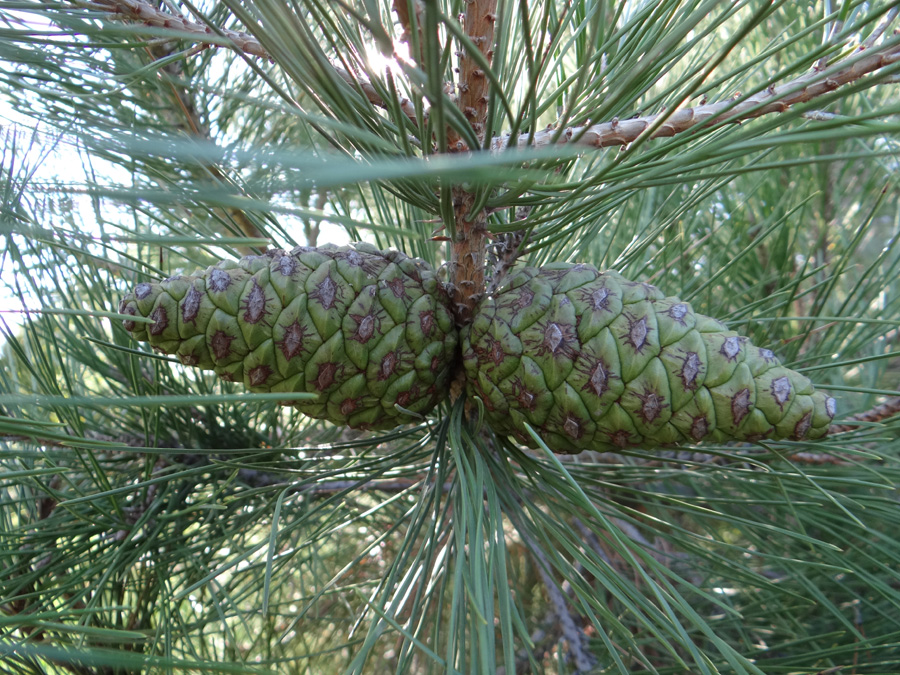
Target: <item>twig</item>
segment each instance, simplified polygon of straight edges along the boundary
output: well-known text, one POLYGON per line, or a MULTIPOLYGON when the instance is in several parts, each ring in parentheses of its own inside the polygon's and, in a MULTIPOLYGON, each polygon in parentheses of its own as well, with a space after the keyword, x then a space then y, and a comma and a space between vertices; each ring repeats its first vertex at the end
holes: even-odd
POLYGON ((422 22, 421 19, 422 5, 421 0, 394 0, 392 5, 393 9, 397 15, 403 31, 399 38, 399 41, 408 45, 410 55, 415 57, 420 67, 424 68, 425 63, 424 52, 424 41, 421 31, 422 22), (417 36, 419 47, 419 52, 413 55, 413 50, 414 44, 412 39, 413 33, 413 21, 408 10, 411 3, 413 5, 415 16, 415 23, 420 29, 417 36))
POLYGON ((787 456, 788 460, 794 463, 800 463, 810 465, 837 465, 835 466, 847 465, 851 463, 848 458, 838 454, 832 454, 809 452, 799 452, 787 456))
POLYGON ((885 403, 878 405, 867 411, 853 415, 847 419, 844 423, 831 426, 829 430, 830 434, 842 433, 857 429, 860 425, 855 423, 875 423, 892 417, 900 413, 900 396, 886 400, 885 403))
POLYGON ((587 527, 579 518, 574 518, 573 523, 579 531, 583 539, 598 556, 609 566, 613 568, 613 563, 594 532, 587 527))
MULTIPOLYGON (((828 43, 843 29, 843 20, 837 19, 831 22, 830 29, 825 38, 825 42, 828 43)), ((826 55, 819 59, 815 67, 818 70, 822 70, 827 66, 828 56, 826 55)))
MULTIPOLYGON (((90 2, 79 2, 83 7, 103 9, 116 17, 144 23, 150 26, 167 29, 189 34, 204 45, 228 47, 244 54, 272 61, 272 57, 257 39, 248 33, 221 28, 216 28, 162 11, 142 0, 94 0, 90 2)), ((357 88, 373 105, 383 108, 387 106, 370 81, 361 80, 348 70, 332 64, 335 73, 349 85, 357 88)), ((415 105, 405 97, 399 101, 401 111, 411 120, 416 121, 415 105)))
MULTIPOLYGON (((680 449, 676 448, 654 450, 655 458, 628 456, 613 452, 582 451, 581 456, 590 458, 593 463, 616 465, 627 464, 633 466, 653 468, 675 465, 706 466, 723 466, 743 462, 743 458, 752 459, 759 463, 770 457, 770 453, 762 448, 736 448, 734 455, 724 455, 707 453, 694 449, 680 449)), ((797 452, 784 457, 797 464, 818 465, 830 464, 837 465, 846 465, 853 462, 849 457, 833 452, 797 452)))
MULTIPOLYGON (((608 122, 587 127, 570 127, 554 142, 559 145, 575 142, 578 146, 601 147, 625 145, 634 141, 666 114, 666 121, 651 134, 651 138, 670 137, 702 125, 709 126, 724 122, 735 123, 774 113, 783 113, 794 105, 806 102, 830 92, 900 60, 900 44, 895 43, 888 47, 868 53, 857 53, 822 71, 816 70, 781 85, 774 85, 737 103, 731 100, 701 105, 672 112, 623 120, 614 119, 608 122)), ((535 133, 532 145, 536 147, 548 147, 557 134, 557 129, 549 128, 535 133)), ((499 151, 511 145, 509 135, 493 139, 491 147, 492 151, 499 151)), ((518 136, 514 144, 520 148, 527 147, 530 136, 526 133, 518 136)))
POLYGON ((872 33, 859 47, 860 50, 866 50, 871 49, 874 44, 884 33, 888 27, 896 18, 900 9, 895 5, 887 14, 884 19, 876 28, 872 33))
MULTIPOLYGON (((304 226, 304 232, 307 242, 307 246, 315 248, 318 242, 318 237, 320 233, 321 219, 307 218, 303 220, 304 226)), ((327 190, 320 190, 316 195, 314 204, 314 208, 321 213, 323 213, 328 202, 328 194, 327 190)))
MULTIPOLYGON (((475 195, 459 187, 453 187, 454 231, 450 265, 454 313, 459 324, 468 323, 484 290, 486 215, 483 208, 475 208, 475 195)), ((496 0, 471 0, 466 6, 464 21, 467 37, 480 53, 479 59, 464 48, 460 53, 460 75, 458 105, 481 143, 484 137, 489 98, 489 80, 479 64, 492 58, 494 23, 496 19, 496 0)), ((221 44, 249 55, 269 59, 269 55, 258 40, 244 33, 215 28, 159 10, 143 0, 96 0, 83 6, 104 9, 115 16, 189 34, 205 44, 221 44)), ((360 81, 354 74, 332 65, 338 76, 361 91, 373 105, 385 107, 385 103, 370 82, 360 81)), ((451 127, 447 131, 449 148, 461 151, 470 149, 451 127)), ((405 99, 400 106, 406 116, 415 121, 415 107, 405 99)), ((397 6, 403 5, 403 0, 399 0, 397 6)))
MULTIPOLYGON (((710 465, 726 465, 732 462, 740 462, 743 455, 749 458, 759 455, 769 455, 766 451, 756 448, 737 450, 735 456, 730 456, 707 453, 693 449, 668 448, 656 451, 654 458, 628 456, 613 452, 584 451, 580 456, 589 458, 593 463, 616 465, 627 464, 654 468, 675 464, 710 465)), ((309 485, 298 489, 319 493, 337 492, 355 486, 362 490, 379 490, 389 492, 400 492, 418 483, 422 479, 387 479, 366 482, 361 484, 357 481, 332 481, 309 485)), ((247 485, 253 487, 265 487, 283 484, 291 480, 291 475, 246 468, 238 468, 238 477, 247 485)), ((799 452, 787 457, 797 463, 816 465, 849 463, 847 459, 834 453, 799 452)), ((56 440, 19 434, 0 433, 0 437, 9 442, 31 443, 49 447, 71 448, 72 444, 56 440)), ((200 462, 210 463, 207 455, 195 455, 181 454, 178 461, 188 465, 194 465, 200 462)), ((838 427, 832 427, 831 434, 854 430, 856 426, 849 425, 838 427)), ((122 448, 140 445, 138 441, 120 440, 122 448)), ((876 419, 860 419, 860 421, 876 421, 897 413, 895 411, 876 419)), ((444 491, 450 490, 450 483, 443 486, 444 491)))
MULTIPOLYGON (((541 622, 540 627, 533 631, 529 636, 531 643, 535 645, 533 650, 523 649, 517 652, 515 670, 516 675, 527 675, 532 673, 532 660, 540 662, 553 645, 557 643, 560 633, 559 626, 555 611, 550 611, 541 622)), ((497 670, 497 675, 506 675, 505 667, 497 670)))
POLYGON ((157 27, 189 34, 203 44, 231 47, 246 54, 271 60, 269 54, 253 36, 243 32, 220 28, 213 30, 210 26, 189 20, 177 15, 163 11, 142 0, 88 0, 76 3, 88 9, 98 9, 109 12, 119 18, 141 22, 149 26, 157 27))
MULTIPOLYGON (((485 124, 488 110, 490 82, 478 61, 468 48, 464 47, 459 54, 459 62, 458 105, 480 141, 485 137, 485 124)), ((493 55, 493 44, 494 26, 496 19, 496 0, 469 0, 463 19, 466 35, 477 48, 484 60, 490 62, 493 55)), ((448 145, 451 152, 470 149, 453 130, 448 129, 448 145)))
MULTIPOLYGON (((422 483, 422 479, 385 479, 362 482, 349 480, 339 481, 327 481, 299 487, 297 491, 312 492, 317 494, 338 492, 350 489, 369 490, 374 490, 386 492, 401 492, 418 486, 422 483)), ((453 483, 445 482, 442 486, 442 492, 449 492, 453 487, 453 483)))
MULTIPOLYGON (((135 525, 144 515, 149 510, 155 506, 155 501, 159 486, 159 483, 153 483, 147 486, 143 500, 130 506, 123 508, 123 514, 129 527, 135 525)), ((165 470, 168 464, 165 457, 160 456, 157 460, 153 468, 153 473, 158 474, 165 470)), ((115 541, 123 541, 130 535, 130 530, 121 529, 112 534, 115 541)), ((148 530, 153 529, 156 523, 155 519, 151 519, 143 526, 148 530)))
POLYGON ((451 259, 449 265, 451 280, 450 290, 452 306, 457 323, 462 326, 471 321, 475 308, 483 294, 485 283, 485 239, 487 231, 487 218, 484 209, 474 210, 475 195, 460 187, 453 187, 454 216, 456 223, 455 236, 451 244, 451 259))
MULTIPOLYGON (((196 109, 191 92, 179 84, 185 78, 181 62, 171 62, 159 71, 165 78, 165 85, 171 91, 174 101, 165 101, 166 106, 160 113, 173 127, 182 129, 192 136, 209 140, 209 131, 202 123, 196 109)), ((101 7, 118 17, 123 15, 132 20, 140 21, 153 26, 196 33, 201 32, 212 35, 212 29, 188 21, 176 15, 165 13, 139 0, 96 0, 96 2, 82 3, 86 7, 101 7)), ((219 209, 223 216, 231 219, 245 236, 252 238, 267 238, 243 210, 231 207, 219 209)), ((166 41, 148 40, 144 47, 152 60, 157 61, 172 55, 166 41)), ((230 180, 219 167, 212 163, 204 163, 203 168, 215 181, 226 183, 230 180)), ((232 39, 249 53, 260 46, 247 40, 246 34, 230 31, 232 39)), ((253 251, 248 247, 241 247, 246 254, 253 251)))
POLYGON ((537 569, 540 575, 547 593, 562 634, 568 643, 570 655, 574 658, 577 673, 588 673, 596 664, 596 659, 586 647, 586 637, 582 629, 578 627, 568 610, 566 597, 550 575, 549 571, 551 567, 545 555, 538 545, 529 538, 523 531, 519 532, 528 545, 529 549, 537 562, 537 569))
MULTIPOLYGON (((871 48, 900 10, 895 7, 856 53, 826 68, 817 65, 811 72, 780 85, 775 85, 738 103, 728 100, 664 113, 602 123, 584 127, 569 127, 562 133, 556 143, 598 148, 623 145, 633 142, 664 115, 668 116, 665 122, 651 134, 653 138, 670 137, 701 125, 712 125, 722 122, 734 123, 774 113, 780 113, 799 103, 804 103, 892 64, 900 58, 900 44, 895 43, 875 51, 871 48)), ((85 7, 102 9, 117 16, 192 35, 204 44, 228 47, 249 55, 271 60, 270 56, 257 39, 243 32, 211 27, 163 12, 141 0, 95 0, 78 4, 85 7)), ((473 65, 461 72, 459 105, 468 119, 472 110, 473 129, 482 136, 484 121, 479 112, 487 106, 487 77, 475 75, 478 65, 464 55, 461 61, 472 61, 473 65), (483 81, 482 93, 475 97, 471 81, 483 81)), ((333 65, 335 73, 347 83, 359 89, 373 105, 383 108, 388 107, 370 82, 362 80, 343 68, 333 65)), ((530 134, 522 132, 512 144, 509 135, 493 137, 490 148, 494 153, 514 145, 522 149, 529 145, 530 134)), ((549 146, 557 131, 553 127, 535 132, 532 145, 539 148, 549 146)), ((471 32, 467 23, 467 30, 490 60, 489 35, 471 32)), ((477 18, 481 8, 496 2, 472 1, 468 3, 466 17, 477 18)), ((415 106, 405 97, 400 106, 405 115, 415 122, 415 106)), ((493 24, 481 18, 474 25, 490 29, 490 38, 493 34, 493 24)), ((468 150, 463 141, 454 135, 455 150, 468 150)), ((490 11, 480 12, 482 18, 494 13, 490 11)))
POLYGON ((526 238, 526 233, 523 229, 516 231, 499 235, 496 242, 492 247, 491 256, 493 264, 493 270, 486 294, 491 295, 495 293, 515 264, 526 238))
POLYGON ((815 121, 831 121, 837 118, 837 114, 824 111, 809 111, 802 114, 801 117, 815 121))
MULTIPOLYGON (((458 186, 453 188, 454 234, 451 246, 450 270, 452 285, 452 300, 457 321, 461 325, 470 321, 476 305, 484 292, 485 276, 485 241, 487 217, 484 207, 475 208, 475 194, 458 186)), ((490 81, 479 62, 492 60, 497 0, 468 0, 463 18, 466 35, 471 43, 478 51, 480 59, 465 45, 459 55, 458 106, 469 123, 479 142, 483 142, 489 101, 490 81)), ((447 128, 447 143, 451 152, 469 150, 454 128, 447 128)))

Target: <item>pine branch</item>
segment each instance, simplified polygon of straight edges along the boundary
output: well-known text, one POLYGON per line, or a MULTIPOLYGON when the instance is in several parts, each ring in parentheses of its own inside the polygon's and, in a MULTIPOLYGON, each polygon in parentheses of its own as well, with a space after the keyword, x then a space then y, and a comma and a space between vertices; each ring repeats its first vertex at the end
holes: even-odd
MULTIPOLYGON (((82 639, 88 647, 131 630, 165 639, 120 647, 170 659, 191 650, 213 663, 295 664, 312 672, 367 671, 386 661, 397 673, 453 667, 494 673, 497 662, 527 673, 558 658, 563 671, 597 666, 693 673, 698 662, 713 670, 892 666, 897 622, 891 611, 900 596, 885 571, 900 558, 890 491, 897 479, 894 433, 899 396, 833 426, 834 443, 674 447, 563 458, 563 467, 496 450, 490 431, 468 443, 473 427, 441 407, 442 430, 430 437, 396 435, 314 451, 349 431, 301 423, 283 408, 225 407, 217 415, 112 413, 95 405, 59 419, 66 425, 5 423, 0 441, 10 440, 5 518, 15 525, 6 556, 12 563, 0 611, 22 640, 82 639), (121 447, 169 444, 164 451, 121 447), (461 571, 473 584, 453 583, 461 571), (568 486, 566 469, 581 485, 568 486)), ((487 233, 491 188, 439 179, 462 322, 483 285, 494 292, 524 247, 544 246, 548 260, 583 254, 597 262, 618 258, 631 270, 645 261, 672 293, 771 283, 770 303, 849 298, 821 340, 822 353, 850 354, 888 332, 896 307, 886 303, 870 326, 852 323, 869 312, 870 289, 889 285, 900 251, 888 245, 861 282, 838 275, 834 290, 791 260, 787 246, 807 250, 807 230, 792 218, 768 241, 768 259, 738 265, 729 246, 781 228, 779 160, 792 165, 787 203, 806 192, 821 162, 833 163, 834 199, 823 213, 852 213, 884 184, 867 148, 851 154, 854 128, 843 124, 891 111, 883 84, 898 65, 884 33, 898 9, 872 6, 888 18, 849 59, 846 36, 854 29, 786 4, 777 5, 793 31, 783 45, 764 42, 781 36, 776 22, 750 34, 741 51, 760 55, 756 73, 780 58, 790 60, 824 28, 827 56, 794 93, 786 84, 758 96, 685 110, 567 131, 604 91, 599 83, 562 92, 562 108, 580 115, 538 135, 539 143, 569 143, 587 158, 569 166, 566 182, 595 185, 597 148, 628 141, 622 129, 637 121, 632 140, 679 134, 678 139, 703 139, 711 127, 771 113, 772 122, 799 121, 800 107, 779 115, 803 87, 805 119, 826 122, 817 138, 835 137, 834 146, 770 147, 771 173, 738 174, 713 195, 698 181, 646 190, 640 161, 608 179, 636 197, 625 202, 560 197, 561 212, 502 216, 504 233, 487 233), (877 53, 886 58, 835 95, 812 89, 877 53), (553 228, 569 215, 585 229, 573 234, 553 228), (873 97, 835 98, 877 83, 873 97), (725 224, 706 228, 720 208, 729 215, 725 224)), ((319 146, 305 123, 270 132, 260 111, 281 92, 265 71, 294 65, 293 80, 336 126, 338 142, 365 126, 389 146, 414 115, 375 74, 359 75, 350 52, 365 39, 341 12, 363 6, 261 0, 245 17, 258 39, 205 24, 233 25, 222 7, 206 17, 170 0, 68 0, 74 36, 56 46, 57 35, 20 38, 30 50, 37 41, 74 68, 43 61, 48 77, 22 58, 27 79, 10 82, 48 92, 46 108, 68 120, 66 77, 123 86, 97 49, 107 43, 115 60, 144 67, 132 92, 150 95, 149 104, 124 95, 110 101, 138 105, 137 123, 159 128, 155 107, 174 130, 257 142, 274 136, 295 147, 319 146), (203 130, 206 69, 196 78, 190 57, 212 44, 239 52, 198 58, 198 66, 237 63, 228 74, 243 89, 208 94, 219 125, 203 130), (100 21, 112 17, 132 24, 104 36, 100 21), (305 25, 313 41, 289 45, 305 25), (362 111, 340 107, 342 93, 362 111), (297 21, 273 26, 270 15, 297 21), (294 59, 314 55, 317 68, 294 59)), ((610 15, 602 4, 524 4, 507 8, 497 52, 512 60, 527 35, 529 67, 501 69, 515 105, 548 115, 573 63, 587 81, 605 56, 584 55, 585 40, 622 35, 608 80, 630 100, 676 87, 718 36, 683 44, 685 52, 655 60, 658 31, 704 23, 691 3, 670 3, 671 14, 610 15), (583 11, 594 12, 601 30, 584 29, 583 11), (536 88, 522 100, 518 86, 525 78, 536 88)), ((105 338, 107 323, 29 323, 20 351, 0 375, 5 385, 91 396, 154 393, 173 387, 200 400, 209 389, 157 362, 83 344, 83 332, 105 338)), ((69 306, 105 307, 117 293, 95 262, 49 237, 50 246, 23 249, 28 271, 61 279, 39 297, 69 306)), ((366 189, 336 194, 349 230, 368 213, 378 240, 403 241, 411 230, 378 228, 434 208, 433 183, 385 179, 390 197, 366 189)), ((501 151, 522 141, 529 117, 507 137, 445 89, 431 114, 449 106, 454 128, 414 120, 421 143, 394 148, 424 156, 456 134, 450 152, 501 151)), ((439 13, 421 0, 391 0, 417 59, 419 31, 439 13)), ((894 235, 893 206, 884 201, 858 236, 879 243, 894 235)), ((441 78, 457 64, 435 59, 431 46, 452 61, 452 47, 427 34, 429 74, 441 78)), ((856 240, 830 233, 832 264, 853 264, 856 240)), ((183 185, 209 186, 210 174, 172 161, 183 185)), ((673 158, 671 176, 687 181, 707 170, 673 158)), ((110 126, 86 115, 73 121, 84 135, 110 126)), ((711 28, 730 30, 742 19, 723 10, 711 28)), ((466 20, 469 49, 491 48, 466 20)), ((153 233, 154 221, 136 214, 135 237, 153 233)), ((319 209, 305 222, 308 244, 315 246, 319 209)), ((743 316, 758 305, 714 297, 743 316)), ((873 27, 881 18, 853 13, 846 19, 873 27)), ((371 16, 386 16, 390 1, 365 6, 371 16)), ((467 0, 460 9, 482 12, 490 3, 467 0)), ((44 415, 44 409, 23 407, 10 414, 44 415)), ((58 9, 48 2, 35 15, 52 17, 58 9)), ((759 87, 794 77, 767 75, 759 87)), ((116 109, 81 103, 89 114, 116 109)))
MULTIPOLYGON (((453 207, 455 224, 451 249, 450 269, 452 284, 450 288, 458 323, 462 325, 470 321, 475 308, 484 291, 487 215, 484 208, 475 208, 476 195, 460 187, 453 187, 453 207)), ((459 69, 460 75, 458 105, 481 143, 484 138, 488 108, 490 83, 479 63, 466 46, 459 54, 459 69)), ((463 20, 467 37, 478 50, 483 59, 490 63, 493 53, 494 25, 496 18, 496 0, 474 0, 468 2, 463 20)), ((454 129, 448 127, 447 140, 451 152, 467 150, 465 144, 454 129)))
MULTIPOLYGON (((820 61, 811 72, 780 85, 771 85, 764 91, 741 99, 739 95, 733 99, 624 120, 617 119, 594 125, 567 128, 561 133, 553 126, 533 134, 521 133, 514 141, 507 135, 492 138, 489 145, 491 152, 500 152, 512 146, 520 148, 571 144, 579 147, 596 148, 626 145, 647 134, 651 138, 671 137, 702 126, 708 127, 724 123, 736 123, 774 113, 784 113, 794 105, 805 103, 895 63, 900 57, 900 42, 893 39, 878 49, 872 48, 898 13, 892 10, 881 24, 853 54, 827 67, 820 61)), ((487 215, 483 208, 475 208, 476 195, 456 185, 452 190, 454 224, 449 267, 451 275, 448 285, 458 324, 469 323, 474 308, 485 291, 487 215)), ((97 0, 81 6, 104 9, 117 17, 190 34, 203 45, 220 44, 251 56, 271 59, 260 42, 246 33, 213 27, 164 12, 141 0, 97 0)), ((458 105, 481 143, 484 137, 490 83, 477 60, 464 48, 459 54, 458 105)), ((491 62, 496 0, 473 0, 467 3, 463 20, 468 38, 479 50, 482 58, 491 62)), ((360 91, 375 107, 388 107, 371 83, 340 67, 332 66, 339 77, 360 91)), ((397 0, 394 5, 407 39, 414 24, 404 0, 397 0)), ((469 151, 469 147, 454 128, 447 127, 447 145, 451 152, 469 151)), ((494 279, 501 279, 518 256, 517 246, 509 248, 495 272, 494 279)), ((400 102, 400 110, 411 120, 416 121, 415 106, 404 97, 400 102)), ((828 113, 808 114, 808 118, 823 119, 828 113)))
MULTIPOLYGON (((460 187, 453 187, 454 235, 451 247, 451 292, 458 324, 467 323, 484 290, 486 215, 483 208, 474 209, 476 196, 460 187)), ((196 37, 202 44, 215 44, 219 42, 252 56, 268 58, 268 54, 257 40, 243 33, 218 29, 163 12, 141 0, 98 0, 85 6, 104 9, 115 16, 189 34, 196 37)), ((458 105, 480 141, 484 138, 490 83, 477 60, 464 48, 460 53, 460 73, 458 105)), ((474 0, 467 4, 464 19, 467 36, 489 63, 491 58, 496 7, 496 0, 474 0)), ((384 103, 370 83, 358 82, 355 76, 343 69, 335 68, 335 72, 352 85, 357 85, 372 103, 383 107, 384 103)), ((459 151, 468 150, 467 146, 454 129, 447 128, 448 146, 459 151)), ((414 108, 409 101, 402 101, 401 108, 408 117, 415 119, 414 108)))
MULTIPOLYGON (((554 141, 558 131, 551 127, 534 134, 531 147, 546 147, 552 144, 560 145, 569 144, 598 148, 625 145, 635 141, 648 130, 651 138, 671 137, 699 126, 712 126, 722 123, 736 123, 774 113, 784 113, 792 106, 807 102, 895 63, 900 59, 900 41, 893 41, 890 45, 871 52, 861 50, 823 70, 815 70, 781 85, 772 85, 764 91, 741 100, 729 100, 625 120, 614 119, 609 122, 583 127, 569 127, 554 141)), ((511 146, 509 135, 492 139, 491 149, 496 152, 511 146)), ((529 147, 530 134, 519 134, 515 144, 519 148, 529 147)))
MULTIPOLYGON (((521 133, 513 144, 518 148, 533 147, 570 144, 598 148, 623 145, 633 142, 650 128, 651 138, 670 137, 702 125, 710 126, 724 122, 735 123, 775 113, 783 113, 794 105, 807 102, 884 68, 900 60, 900 42, 895 40, 873 51, 874 44, 898 13, 896 7, 882 23, 852 55, 827 67, 820 62, 811 72, 780 85, 773 85, 764 91, 737 102, 733 99, 658 114, 567 128, 554 143, 558 130, 552 127, 531 134, 521 133)), ((141 0, 97 0, 78 3, 84 7, 105 9, 116 16, 188 34, 204 45, 226 46, 249 55, 271 60, 270 56, 257 40, 247 33, 212 27, 161 11, 141 0)), ((460 60, 461 71, 459 105, 477 133, 482 135, 487 106, 488 81, 474 60, 463 55, 460 60)), ((486 58, 490 59, 491 53, 486 47, 493 35, 493 23, 485 18, 493 15, 497 5, 492 2, 472 2, 467 5, 466 26, 473 24, 469 36, 481 49, 486 58)), ((349 84, 358 87, 372 104, 382 108, 388 107, 370 82, 362 81, 345 69, 333 65, 337 74, 349 84)), ((496 153, 511 146, 509 134, 491 139, 490 149, 496 153)), ((469 150, 458 134, 452 133, 450 147, 456 151, 469 150)), ((414 105, 405 97, 401 102, 401 109, 412 120, 416 119, 414 105)), ((807 113, 806 117, 819 120, 821 114, 807 113)))
MULTIPOLYGON (((172 100, 165 100, 159 108, 159 114, 175 128, 181 129, 194 138, 206 141, 210 139, 209 130, 200 119, 193 98, 193 92, 180 84, 184 75, 180 61, 166 64, 159 72, 165 77, 165 85, 171 92, 172 100)), ((165 13, 139 0, 98 0, 93 3, 79 3, 83 6, 94 8, 98 6, 105 9, 117 17, 123 16, 129 20, 142 22, 152 26, 197 33, 205 29, 210 32, 209 28, 187 21, 180 17, 165 13)), ((267 238, 243 210, 233 207, 218 209, 222 218, 233 220, 245 237, 260 239, 267 238)), ((169 56, 171 52, 166 43, 148 41, 144 48, 151 60, 159 61, 169 56)), ((212 162, 205 162, 202 169, 214 180, 226 184, 230 180, 223 171, 212 162)), ((254 50, 254 45, 240 39, 242 34, 234 34, 247 51, 254 50)), ((244 253, 252 253, 253 249, 249 247, 241 247, 244 253)))
MULTIPOLYGON (((860 49, 871 49, 875 43, 884 33, 893 21, 897 18, 900 8, 894 6, 887 14, 884 19, 860 46, 860 49)), ((839 30, 839 24, 835 23, 835 31, 839 30)))
MULTIPOLYGON (((585 451, 582 455, 590 458, 592 463, 617 465, 628 464, 653 468, 669 466, 675 464, 697 466, 707 465, 722 466, 743 462, 744 457, 753 459, 757 462, 765 460, 771 454, 764 449, 756 447, 737 447, 731 455, 706 453, 693 448, 680 449, 676 447, 656 450, 653 457, 640 457, 611 452, 585 451)), ((352 488, 364 491, 379 491, 389 493, 402 492, 421 483, 425 475, 407 479, 382 479, 363 482, 348 480, 325 481, 305 486, 299 490, 319 493, 333 493, 352 488)), ((42 430, 36 429, 30 433, 23 429, 22 433, 10 433, 0 432, 0 438, 13 443, 32 443, 47 447, 71 448, 76 437, 71 437, 67 440, 46 437, 42 430)), ((289 475, 246 468, 240 468, 237 473, 240 480, 247 485, 256 488, 283 484, 289 480, 289 475)), ((816 465, 831 464, 840 465, 851 463, 849 458, 833 453, 798 452, 784 457, 797 464, 816 465)), ((900 397, 849 419, 875 423, 900 412, 900 397)), ((208 455, 187 452, 187 447, 186 452, 178 456, 181 463, 192 466, 210 463, 208 455)), ((140 441, 135 437, 88 439, 82 440, 98 440, 120 444, 123 448, 140 446, 140 441)), ((857 430, 856 425, 846 424, 832 427, 831 434, 857 430)), ((446 484, 442 487, 445 492, 451 488, 446 484)))
MULTIPOLYGON (((408 45, 410 55, 414 54, 414 42, 412 38, 415 31, 417 35, 419 48, 418 52, 414 55, 421 68, 425 63, 424 41, 420 30, 414 31, 414 24, 409 9, 411 4, 415 14, 415 25, 421 27, 422 23, 421 19, 422 7, 421 0, 394 0, 392 6, 398 18, 403 31, 399 38, 399 41, 408 45)), ((377 105, 376 101, 371 101, 377 105)))
POLYGON ((857 429, 859 425, 853 422, 870 423, 875 423, 892 417, 900 413, 900 396, 886 400, 888 401, 869 410, 852 416, 845 422, 841 424, 831 426, 829 433, 834 434, 850 431, 857 429))
MULTIPOLYGON (((227 47, 244 54, 272 62, 272 57, 256 38, 247 33, 212 26, 180 17, 161 10, 141 0, 97 0, 86 2, 80 0, 77 4, 83 7, 107 11, 116 19, 138 22, 154 27, 180 32, 198 41, 198 47, 203 48, 213 46, 227 47)), ((361 80, 351 72, 341 67, 332 65, 336 74, 348 84, 359 89, 372 104, 382 108, 387 108, 384 100, 369 81, 361 80)), ((415 105, 405 97, 399 101, 401 110, 411 121, 416 121, 415 105)))
MULTIPOLYGON (((504 233, 497 236, 495 243, 491 248, 489 256, 493 269, 486 293, 490 296, 497 291, 509 272, 513 268, 528 236, 525 230, 517 230, 512 232, 504 233)), ((531 207, 519 207, 516 211, 516 221, 525 221, 531 213, 531 207)))
MULTIPOLYGON (((483 141, 488 108, 490 83, 479 62, 465 48, 459 54, 459 64, 460 80, 458 84, 458 106, 472 127, 479 141, 483 141)), ((468 3, 463 20, 467 36, 479 50, 484 59, 490 62, 493 55, 493 46, 494 24, 496 20, 496 0, 475 0, 468 3)), ((450 129, 448 133, 448 146, 451 152, 469 150, 461 138, 454 130, 450 129)))
MULTIPOLYGON (((567 594, 569 583, 564 581, 562 588, 556 584, 550 573, 551 567, 547 558, 540 547, 526 534, 524 530, 520 529, 520 533, 536 561, 536 566, 550 601, 552 614, 555 618, 558 632, 567 641, 571 658, 575 661, 576 673, 588 673, 596 664, 596 659, 587 648, 587 640, 584 632, 576 623, 568 609, 567 594)), ((549 633, 550 637, 557 633, 555 631, 549 633)))

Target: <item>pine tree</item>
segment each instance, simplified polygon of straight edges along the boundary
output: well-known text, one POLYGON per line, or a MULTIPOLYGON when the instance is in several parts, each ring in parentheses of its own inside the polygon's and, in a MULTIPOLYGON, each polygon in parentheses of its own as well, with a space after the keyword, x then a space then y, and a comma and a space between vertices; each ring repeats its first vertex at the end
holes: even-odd
POLYGON ((895 673, 900 671, 900 508, 898 329, 900 325, 900 202, 897 198, 900 48, 896 3, 663 0, 659 2, 307 1, 28 0, 0 3, 3 99, 12 122, 3 133, 0 278, 5 292, 0 390, 0 618, 0 673, 264 672, 295 673, 895 673), (418 258, 435 271, 454 321, 464 331, 524 267, 581 262, 677 297, 813 381, 838 411, 827 438, 604 447, 569 456, 528 426, 505 427, 460 361, 433 411, 397 407, 397 420, 348 426, 302 415, 304 392, 250 390, 133 339, 127 325, 155 320, 118 312, 121 300, 140 286, 283 250, 352 241, 418 258))

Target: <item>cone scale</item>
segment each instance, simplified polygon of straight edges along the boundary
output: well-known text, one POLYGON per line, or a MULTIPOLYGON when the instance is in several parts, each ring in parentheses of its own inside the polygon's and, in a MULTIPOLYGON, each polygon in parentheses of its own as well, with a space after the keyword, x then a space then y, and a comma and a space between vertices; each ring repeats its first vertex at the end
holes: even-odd
POLYGON ((183 364, 216 372, 223 380, 241 382, 253 392, 306 392, 318 394, 317 400, 293 402, 294 406, 307 415, 354 428, 389 429, 429 412, 446 394, 451 364, 457 348, 458 336, 444 291, 429 265, 394 251, 383 252, 363 243, 342 247, 300 248, 222 262, 192 276, 176 276, 159 283, 141 283, 120 304, 121 313, 153 318, 154 324, 125 321, 125 327, 138 340, 148 341, 156 350, 177 356, 183 364))
POLYGON ((139 284, 121 303, 120 313, 152 318, 153 324, 125 321, 125 328, 163 353, 176 355, 184 365, 215 371, 223 380, 241 382, 252 392, 314 392, 318 399, 291 403, 304 414, 354 428, 389 429, 429 412, 448 395, 459 343, 468 396, 481 399, 488 424, 497 432, 534 447, 529 425, 555 453, 654 447, 710 441, 813 440, 826 435, 835 413, 835 399, 815 390, 808 378, 783 366, 770 350, 758 347, 712 318, 694 312, 689 303, 662 294, 657 288, 582 264, 558 264, 518 270, 496 293, 481 300, 469 325, 457 332, 445 290, 428 264, 394 251, 383 252, 363 243, 343 247, 299 248, 219 263, 195 275, 139 284))
POLYGON ((836 411, 834 399, 814 390, 809 379, 781 365, 771 350, 757 347, 716 320, 694 312, 689 303, 664 295, 652 285, 632 282, 613 272, 601 273, 589 265, 555 264, 540 268, 526 268, 513 275, 499 291, 482 302, 472 323, 461 331, 462 348, 469 395, 483 401, 486 419, 495 431, 535 447, 526 425, 533 427, 548 447, 557 452, 605 451, 631 447, 645 448, 710 441, 781 439, 816 439, 825 436, 836 411))

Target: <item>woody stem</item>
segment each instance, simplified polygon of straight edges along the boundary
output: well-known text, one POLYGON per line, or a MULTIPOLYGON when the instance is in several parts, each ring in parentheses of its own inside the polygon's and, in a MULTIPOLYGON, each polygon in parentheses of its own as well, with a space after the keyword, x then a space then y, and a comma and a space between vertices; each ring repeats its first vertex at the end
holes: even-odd
MULTIPOLYGON (((457 322, 464 325, 470 321, 478 300, 484 292, 486 233, 487 216, 483 208, 475 208, 476 197, 469 187, 453 186, 454 236, 451 246, 451 276, 454 306, 457 322)), ((484 141, 489 98, 489 79, 471 52, 473 48, 478 50, 485 61, 491 62, 497 0, 469 0, 463 17, 466 34, 471 42, 470 46, 463 45, 459 57, 458 105, 471 126, 480 143, 484 141)), ((456 131, 449 127, 447 133, 448 147, 452 153, 469 149, 456 131)))

